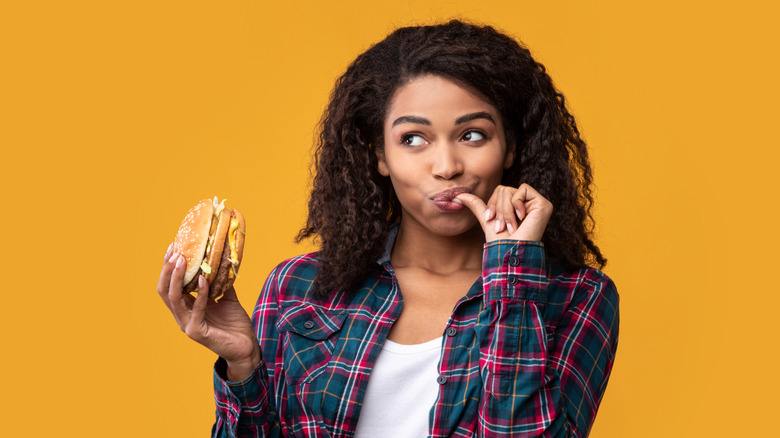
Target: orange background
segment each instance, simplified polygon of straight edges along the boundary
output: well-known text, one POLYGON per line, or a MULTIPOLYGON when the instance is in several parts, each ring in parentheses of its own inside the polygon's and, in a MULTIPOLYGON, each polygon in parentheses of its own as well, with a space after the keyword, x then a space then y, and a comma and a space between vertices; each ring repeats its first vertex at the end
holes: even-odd
POLYGON ((525 41, 565 94, 591 148, 598 195, 598 242, 610 260, 606 270, 621 290, 621 337, 616 366, 591 436, 600 437, 756 436, 769 429, 777 403, 777 246, 777 167, 780 151, 775 130, 779 92, 777 9, 771 2, 670 1, 373 1, 313 2, 204 1, 73 2, 5 2, 0 8, 0 136, 2 167, 5 284, 1 309, 3 395, 0 410, 4 436, 190 437, 207 435, 214 416, 211 382, 212 355, 183 336, 154 290, 163 255, 187 209, 201 198, 218 195, 245 212, 249 231, 242 275, 237 285, 242 303, 250 309, 267 273, 279 260, 312 249, 291 243, 304 218, 313 131, 334 81, 354 57, 398 26, 457 17, 493 24, 525 41))

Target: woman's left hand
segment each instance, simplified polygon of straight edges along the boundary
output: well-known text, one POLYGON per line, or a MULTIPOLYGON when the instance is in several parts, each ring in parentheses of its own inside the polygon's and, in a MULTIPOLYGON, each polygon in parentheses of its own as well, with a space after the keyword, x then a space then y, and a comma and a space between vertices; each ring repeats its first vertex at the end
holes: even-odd
POLYGON ((516 188, 505 186, 498 186, 486 205, 479 197, 472 194, 466 193, 459 194, 454 201, 460 202, 471 210, 477 218, 485 233, 487 242, 500 239, 508 239, 541 241, 548 222, 553 210, 553 205, 527 184, 523 184, 516 188))

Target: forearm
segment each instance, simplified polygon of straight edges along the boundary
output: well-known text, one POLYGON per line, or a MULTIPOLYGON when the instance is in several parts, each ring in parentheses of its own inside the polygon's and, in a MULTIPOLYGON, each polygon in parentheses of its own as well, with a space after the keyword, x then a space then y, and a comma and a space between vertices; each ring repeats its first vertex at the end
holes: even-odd
MULTIPOLYGON (((510 432, 522 436, 585 436, 590 429, 612 365, 617 333, 617 295, 611 282, 604 278, 567 277, 563 283, 574 298, 568 303, 552 302, 548 305, 568 309, 549 323, 555 334, 548 332, 545 319, 548 296, 548 283, 543 246, 537 243, 504 241, 485 246, 485 305, 479 324, 485 393, 481 406, 485 436, 499 436, 510 432)), ((589 273, 596 270, 582 270, 574 274, 589 273)))
POLYGON ((276 298, 276 270, 273 270, 265 283, 253 313, 252 322, 258 342, 250 358, 227 361, 222 358, 218 359, 214 371, 214 390, 216 406, 216 421, 212 430, 212 437, 266 437, 281 436, 279 415, 273 390, 272 376, 269 376, 268 367, 273 365, 277 359, 278 350, 276 326, 277 313, 276 298))
POLYGON ((532 302, 514 303, 503 302, 496 305, 495 312, 502 315, 491 325, 493 329, 485 335, 491 340, 491 345, 483 351, 483 357, 489 358, 483 371, 485 390, 480 409, 485 420, 482 436, 504 436, 508 433, 521 437, 542 436, 578 436, 564 409, 559 378, 556 372, 550 368, 543 323, 539 306, 532 302))

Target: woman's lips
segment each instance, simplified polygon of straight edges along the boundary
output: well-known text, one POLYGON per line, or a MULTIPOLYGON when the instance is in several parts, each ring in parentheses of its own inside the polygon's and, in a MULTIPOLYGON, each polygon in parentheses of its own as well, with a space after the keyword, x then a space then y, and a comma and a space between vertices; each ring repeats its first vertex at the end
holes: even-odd
POLYGON ((447 189, 437 193, 431 198, 434 204, 441 210, 451 212, 463 210, 466 207, 460 203, 454 202, 454 198, 461 193, 470 193, 471 189, 464 187, 457 187, 453 188, 447 189))

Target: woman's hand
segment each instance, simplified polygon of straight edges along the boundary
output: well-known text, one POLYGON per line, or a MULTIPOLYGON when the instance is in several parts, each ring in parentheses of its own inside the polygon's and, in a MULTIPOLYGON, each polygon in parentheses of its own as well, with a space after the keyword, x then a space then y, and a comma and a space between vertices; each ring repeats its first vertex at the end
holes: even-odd
POLYGON ((209 299, 209 285, 203 276, 199 277, 197 298, 182 292, 186 261, 184 257, 177 253, 172 253, 172 244, 166 254, 157 289, 158 293, 172 313, 181 330, 189 337, 225 359, 228 365, 227 376, 229 381, 239 381, 249 376, 260 361, 260 351, 256 336, 253 330, 250 318, 239 302, 234 288, 230 287, 218 302, 209 299))
POLYGON ((459 194, 454 200, 466 206, 475 214, 485 233, 487 242, 500 239, 508 239, 541 241, 548 222, 553 210, 552 204, 527 184, 523 184, 516 188, 505 186, 498 186, 486 205, 480 198, 472 194, 466 193, 459 194))

